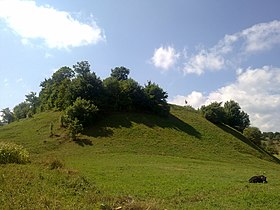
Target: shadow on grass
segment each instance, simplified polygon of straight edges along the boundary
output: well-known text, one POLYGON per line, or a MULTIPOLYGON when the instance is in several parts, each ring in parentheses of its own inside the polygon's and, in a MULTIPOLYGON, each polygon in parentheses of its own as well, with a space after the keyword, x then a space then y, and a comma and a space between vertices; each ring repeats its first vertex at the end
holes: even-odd
POLYGON ((74 142, 79 145, 83 147, 87 145, 92 146, 93 144, 91 140, 87 139, 83 139, 85 138, 81 139, 76 139, 74 142))
POLYGON ((218 124, 216 125, 224 131, 232 135, 248 145, 261 153, 269 156, 273 161, 279 163, 280 165, 280 160, 260 147, 249 140, 243 135, 239 132, 235 130, 234 129, 222 124, 218 124))
POLYGON ((95 125, 88 129, 84 131, 84 134, 94 137, 108 137, 113 135, 113 129, 118 128, 128 128, 132 127, 133 123, 142 124, 148 127, 152 128, 157 126, 163 128, 169 128, 184 132, 199 139, 201 138, 201 135, 195 128, 171 114, 164 117, 150 114, 142 113, 115 113, 106 117, 95 125))

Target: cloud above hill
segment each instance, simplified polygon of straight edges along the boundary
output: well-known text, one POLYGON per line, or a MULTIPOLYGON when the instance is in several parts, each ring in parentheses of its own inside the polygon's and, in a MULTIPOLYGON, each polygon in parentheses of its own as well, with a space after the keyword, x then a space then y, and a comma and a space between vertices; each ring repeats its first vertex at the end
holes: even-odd
POLYGON ((169 46, 167 47, 161 47, 157 49, 155 49, 153 56, 151 59, 151 60, 155 67, 159 68, 165 71, 173 67, 176 63, 180 55, 179 53, 176 53, 176 51, 173 47, 169 46))
POLYGON ((243 110, 249 114, 252 125, 259 127, 263 131, 279 131, 280 119, 280 79, 280 68, 276 68, 268 66, 263 66, 265 67, 255 69, 249 68, 242 71, 239 70, 236 81, 233 83, 206 94, 194 91, 186 96, 182 96, 178 95, 168 102, 185 106, 185 100, 187 100, 189 105, 197 108, 205 104, 209 104, 214 101, 225 102, 229 100, 233 100, 237 101, 243 110))
MULTIPOLYGON (((225 35, 222 39, 217 42, 217 44, 210 48, 200 47, 196 52, 192 53, 187 52, 189 55, 181 59, 183 64, 178 64, 183 66, 180 70, 185 74, 194 74, 201 75, 207 71, 217 71, 228 68, 234 68, 240 64, 244 58, 251 56, 255 53, 266 51, 271 49, 275 46, 280 44, 280 21, 276 20, 270 22, 257 24, 243 30, 230 35, 225 35)), ((184 52, 176 52, 176 49, 170 47, 166 48, 161 47, 156 49, 151 60, 155 67, 163 69, 166 71, 171 69, 176 63, 180 54, 187 54, 184 52)))
POLYGON ((232 65, 235 66, 236 64, 236 60, 240 61, 245 55, 245 57, 257 52, 261 52, 272 48, 276 45, 280 44, 280 21, 271 21, 273 22, 263 23, 257 24, 240 32, 231 35, 227 35, 214 46, 209 49, 202 49, 197 53, 190 56, 186 61, 183 71, 186 74, 193 73, 199 75, 203 74, 206 71, 215 71, 220 70, 232 65))
POLYGON ((40 6, 36 4, 36 2, 32 0, 0 0, 0 20, 4 21, 8 29, 12 30, 17 35, 21 38, 22 43, 26 45, 37 43, 42 41, 45 46, 52 49, 68 49, 72 47, 78 47, 97 43, 105 39, 103 31, 91 17, 90 23, 83 23, 76 19, 69 13, 65 11, 60 11, 47 5, 40 6))

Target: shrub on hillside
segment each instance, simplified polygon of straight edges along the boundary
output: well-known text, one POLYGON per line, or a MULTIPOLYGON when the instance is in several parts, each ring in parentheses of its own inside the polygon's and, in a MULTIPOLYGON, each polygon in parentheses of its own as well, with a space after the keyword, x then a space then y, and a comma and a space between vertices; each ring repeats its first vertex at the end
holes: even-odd
POLYGON ((96 116, 99 110, 91 101, 79 98, 77 98, 75 102, 65 110, 65 114, 62 117, 62 124, 67 126, 72 122, 76 120, 78 120, 80 124, 81 124, 84 126, 88 126, 88 125, 93 123, 96 116))
POLYGON ((223 103, 214 102, 207 106, 204 105, 201 107, 201 111, 204 117, 211 122, 216 124, 224 122, 225 114, 223 107, 220 105, 223 103))
POLYGON ((58 159, 54 159, 50 161, 49 164, 49 169, 53 170, 54 169, 59 169, 64 167, 64 163, 60 160, 58 159))
POLYGON ((24 164, 30 161, 29 156, 29 152, 20 145, 19 145, 12 143, 8 143, 0 142, 0 163, 2 164, 13 163, 24 164))

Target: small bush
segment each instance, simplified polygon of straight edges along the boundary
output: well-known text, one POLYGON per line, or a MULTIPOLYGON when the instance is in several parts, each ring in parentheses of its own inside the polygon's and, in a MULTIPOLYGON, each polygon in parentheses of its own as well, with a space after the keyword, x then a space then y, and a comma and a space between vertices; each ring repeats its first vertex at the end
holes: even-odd
POLYGON ((54 170, 52 169, 56 169, 63 168, 64 167, 64 163, 60 160, 58 159, 54 159, 50 161, 49 164, 49 169, 54 170))
POLYGON ((24 164, 29 162, 30 161, 29 156, 29 152, 20 145, 19 145, 12 143, 8 143, 0 142, 0 163, 2 164, 13 163, 24 164))

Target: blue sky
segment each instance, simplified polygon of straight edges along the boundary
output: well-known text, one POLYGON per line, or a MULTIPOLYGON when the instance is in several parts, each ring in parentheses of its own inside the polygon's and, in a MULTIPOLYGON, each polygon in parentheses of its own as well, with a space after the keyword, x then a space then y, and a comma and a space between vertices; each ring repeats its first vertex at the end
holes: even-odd
POLYGON ((232 99, 238 102, 243 110, 247 112, 250 116, 252 126, 257 126, 263 131, 280 131, 280 15, 279 10, 280 4, 278 0, 261 1, 257 0, 152 0, 101 0, 61 1, 47 0, 0 0, 0 109, 8 107, 12 108, 25 99, 25 95, 33 91, 38 93, 40 89, 39 85, 42 80, 51 76, 53 72, 63 66, 71 66, 79 61, 86 60, 90 62, 93 71, 103 79, 110 75, 110 70, 117 66, 125 66, 131 70, 130 76, 142 85, 150 80, 160 85, 169 95, 168 102, 183 105, 186 101, 196 108, 214 101, 226 101, 232 99))

